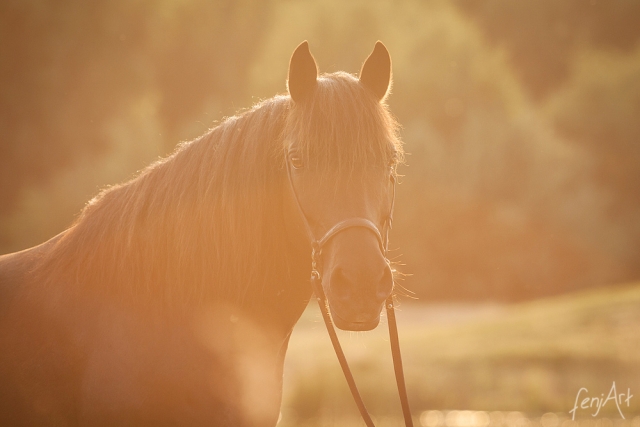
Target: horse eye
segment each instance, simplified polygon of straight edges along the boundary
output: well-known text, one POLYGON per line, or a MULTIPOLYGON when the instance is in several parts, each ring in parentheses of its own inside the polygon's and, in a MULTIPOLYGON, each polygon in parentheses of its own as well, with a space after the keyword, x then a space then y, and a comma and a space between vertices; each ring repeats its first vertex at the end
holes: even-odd
POLYGON ((299 169, 303 167, 303 163, 301 158, 300 157, 296 155, 293 155, 289 157, 289 162, 290 160, 291 166, 295 169, 299 169))

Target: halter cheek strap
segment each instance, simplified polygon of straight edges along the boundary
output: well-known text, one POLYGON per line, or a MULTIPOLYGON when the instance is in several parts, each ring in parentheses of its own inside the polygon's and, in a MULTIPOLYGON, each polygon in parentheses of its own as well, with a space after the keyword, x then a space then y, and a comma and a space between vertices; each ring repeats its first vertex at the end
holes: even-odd
MULTIPOLYGON (((322 285, 321 273, 318 269, 318 259, 321 255, 323 246, 333 237, 342 231, 354 227, 363 227, 373 232, 376 237, 385 260, 389 263, 387 256, 389 231, 392 226, 392 218, 395 199, 395 181, 394 181, 392 201, 390 211, 383 225, 383 232, 369 219, 356 217, 342 220, 329 229, 320 239, 316 239, 300 202, 291 177, 290 166, 288 158, 286 162, 287 175, 291 190, 312 246, 311 283, 315 293, 329 336, 351 392, 359 411, 367 427, 375 427, 361 397, 334 328, 326 298, 322 285)), ((385 306, 387 314, 394 371, 406 427, 413 427, 413 423, 407 396, 397 330, 397 326, 394 309, 393 298, 391 294, 385 302, 385 306)))

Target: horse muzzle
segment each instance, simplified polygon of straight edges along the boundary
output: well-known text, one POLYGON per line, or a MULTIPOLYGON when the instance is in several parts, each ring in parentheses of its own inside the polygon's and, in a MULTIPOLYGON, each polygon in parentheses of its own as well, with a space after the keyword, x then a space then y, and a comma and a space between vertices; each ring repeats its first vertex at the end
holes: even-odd
MULTIPOLYGON (((339 329, 353 331, 366 331, 374 329, 379 323, 381 311, 393 288, 393 277, 391 269, 385 258, 376 245, 367 245, 366 249, 361 246, 351 247, 343 242, 342 236, 337 236, 335 241, 327 251, 328 259, 322 275, 322 287, 326 296, 334 323, 339 329)), ((365 229, 349 230, 355 234, 361 233, 371 234, 365 229)), ((346 231, 345 237, 352 233, 346 231)))

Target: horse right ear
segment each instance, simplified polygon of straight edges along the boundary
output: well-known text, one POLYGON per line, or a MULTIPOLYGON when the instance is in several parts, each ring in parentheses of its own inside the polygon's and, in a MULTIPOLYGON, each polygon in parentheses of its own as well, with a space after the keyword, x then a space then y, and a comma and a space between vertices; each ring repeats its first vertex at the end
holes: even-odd
POLYGON ((316 89, 318 71, 316 63, 314 58, 310 52, 308 42, 304 41, 294 51, 290 60, 288 78, 288 90, 291 97, 295 102, 300 102, 312 93, 316 89))
POLYGON ((363 65, 360 74, 360 82, 371 90, 381 102, 388 94, 391 82, 391 59, 388 50, 382 42, 378 41, 375 45, 374 49, 363 65))

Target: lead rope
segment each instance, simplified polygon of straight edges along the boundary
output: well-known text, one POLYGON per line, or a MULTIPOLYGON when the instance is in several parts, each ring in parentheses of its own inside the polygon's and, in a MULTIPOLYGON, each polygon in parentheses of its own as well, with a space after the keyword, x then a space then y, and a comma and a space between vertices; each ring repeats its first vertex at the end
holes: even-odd
POLYGON ((396 319, 394 310, 393 297, 389 296, 386 303, 390 341, 393 363, 395 376, 402 409, 404 419, 406 427, 413 427, 413 422, 409 405, 404 376, 402 359, 400 349, 398 336, 396 319))

